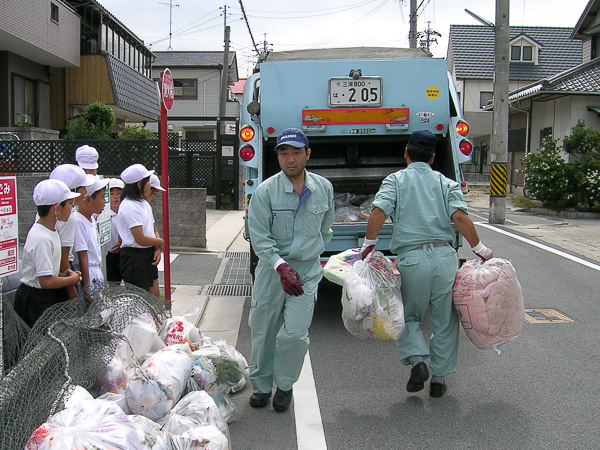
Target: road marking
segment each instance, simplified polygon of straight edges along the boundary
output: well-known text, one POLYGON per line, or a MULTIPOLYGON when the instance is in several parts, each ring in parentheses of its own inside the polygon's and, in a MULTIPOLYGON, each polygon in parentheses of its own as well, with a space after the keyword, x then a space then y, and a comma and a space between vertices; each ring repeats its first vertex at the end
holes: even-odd
MULTIPOLYGON (((157 266, 159 272, 164 272, 164 264, 163 262, 164 258, 164 254, 163 254, 159 263, 157 266)), ((170 253, 170 261, 171 263, 180 255, 175 253, 170 253)))
POLYGON ((321 415, 312 368, 309 352, 307 351, 301 373, 298 380, 294 385, 294 412, 296 424, 297 445, 299 450, 327 450, 321 415))
POLYGON ((529 323, 540 324, 569 323, 575 323, 575 321, 554 309, 541 309, 525 309, 525 321, 529 323))
POLYGON ((552 253, 570 260, 595 270, 600 271, 600 266, 567 253, 549 246, 537 242, 523 237, 498 228, 494 226, 487 223, 479 222, 474 222, 478 225, 491 230, 499 233, 513 238, 529 244, 552 253))

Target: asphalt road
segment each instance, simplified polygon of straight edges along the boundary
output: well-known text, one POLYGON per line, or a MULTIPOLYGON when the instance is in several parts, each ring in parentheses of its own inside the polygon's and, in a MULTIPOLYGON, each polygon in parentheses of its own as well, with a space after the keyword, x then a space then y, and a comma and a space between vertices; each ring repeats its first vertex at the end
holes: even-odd
MULTIPOLYGON (((422 393, 410 394, 404 389, 410 370, 402 366, 392 343, 358 340, 345 331, 341 320, 340 287, 327 282, 321 288, 311 330, 310 360, 319 407, 311 411, 312 420, 320 419, 326 446, 299 445, 296 430, 306 430, 306 415, 291 410, 281 414, 270 408, 257 410, 247 406, 251 388, 232 397, 241 413, 230 427, 232 447, 236 449, 363 449, 599 449, 600 445, 598 394, 598 371, 600 355, 600 276, 596 269, 479 225, 480 238, 500 257, 510 259, 517 270, 527 309, 551 309, 571 319, 570 323, 525 323, 520 337, 504 346, 501 355, 492 350, 478 350, 468 339, 462 330, 458 372, 448 377, 449 390, 445 396, 438 399, 429 397, 427 387, 422 393)), ((247 326, 249 299, 246 300, 236 348, 246 356, 250 355, 249 330, 247 326)), ((506 220, 520 224, 538 220, 522 213, 509 213, 506 220)), ((463 247, 460 257, 473 259, 471 252, 463 247)), ((487 212, 482 209, 471 213, 486 216, 487 212)))

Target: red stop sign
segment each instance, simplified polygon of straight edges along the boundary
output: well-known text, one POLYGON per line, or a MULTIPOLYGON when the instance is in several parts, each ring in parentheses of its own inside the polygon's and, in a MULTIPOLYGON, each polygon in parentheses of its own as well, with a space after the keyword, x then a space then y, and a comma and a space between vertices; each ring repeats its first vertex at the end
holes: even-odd
POLYGON ((162 96, 164 107, 168 111, 172 108, 174 100, 174 87, 172 75, 169 69, 167 67, 162 74, 162 96))

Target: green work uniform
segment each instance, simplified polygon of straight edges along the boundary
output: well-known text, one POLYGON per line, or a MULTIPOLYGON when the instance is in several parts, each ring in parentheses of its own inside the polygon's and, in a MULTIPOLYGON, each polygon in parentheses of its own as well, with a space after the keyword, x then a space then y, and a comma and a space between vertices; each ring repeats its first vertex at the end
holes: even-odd
POLYGON ((405 329, 396 343, 398 352, 403 364, 409 365, 408 357, 413 356, 431 357, 429 368, 432 375, 441 376, 455 372, 458 354, 459 320, 452 303, 452 288, 458 267, 458 254, 451 245, 456 239, 450 216, 459 209, 467 213, 467 208, 459 184, 434 170, 426 162, 414 162, 407 167, 388 176, 384 181, 373 202, 373 207, 378 207, 394 221, 390 250, 397 255, 396 264, 401 274, 401 289, 405 311, 405 329), (429 306, 432 335, 428 347, 420 326, 429 306))
POLYGON ((333 187, 327 179, 305 171, 305 189, 309 190, 301 197, 296 193, 290 180, 283 171, 266 180, 258 186, 251 199, 248 212, 248 221, 251 243, 259 261, 256 271, 249 319, 252 347, 251 364, 253 368, 250 375, 254 392, 266 393, 271 392, 273 380, 280 389, 286 391, 290 389, 299 376, 309 343, 308 330, 312 320, 314 305, 316 301, 318 284, 322 277, 322 268, 318 259, 331 239, 334 213, 333 202, 333 187), (273 265, 282 258, 302 277, 304 294, 298 297, 287 295, 282 288, 279 275, 273 265))

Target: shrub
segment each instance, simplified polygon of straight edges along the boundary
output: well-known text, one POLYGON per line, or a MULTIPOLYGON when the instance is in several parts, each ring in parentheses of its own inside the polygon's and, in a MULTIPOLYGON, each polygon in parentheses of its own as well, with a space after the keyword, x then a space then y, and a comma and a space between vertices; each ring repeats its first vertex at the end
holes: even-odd
POLYGON ((520 160, 523 165, 524 180, 530 195, 541 202, 547 207, 559 210, 576 206, 578 201, 573 192, 576 186, 573 168, 563 159, 561 149, 558 144, 559 139, 555 140, 547 136, 542 142, 542 147, 538 153, 530 153, 520 160))
POLYGON ((149 129, 140 127, 139 125, 126 125, 118 132, 118 138, 120 139, 137 140, 156 139, 155 133, 149 129))
POLYGON ((116 121, 114 112, 110 106, 97 102, 93 102, 88 105, 79 117, 70 121, 67 125, 67 133, 66 138, 75 140, 106 139, 110 137, 110 130, 116 121))
POLYGON ((539 153, 530 153, 520 160, 523 165, 525 184, 531 196, 540 201, 546 206, 554 209, 561 210, 566 208, 589 209, 597 209, 600 205, 600 131, 592 128, 585 128, 585 121, 579 121, 577 125, 572 128, 572 133, 564 138, 563 145, 559 146, 558 141, 548 137, 544 139, 539 153), (572 156, 574 161, 569 164, 563 157, 563 151, 572 156))

